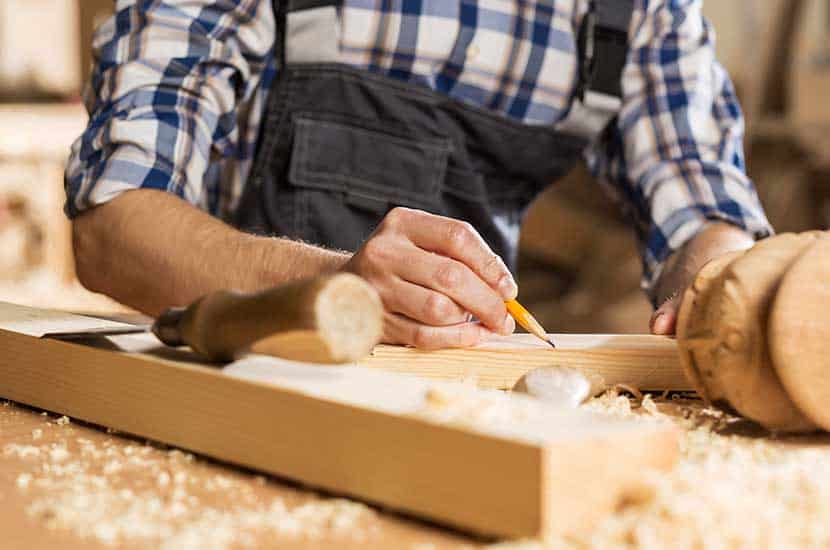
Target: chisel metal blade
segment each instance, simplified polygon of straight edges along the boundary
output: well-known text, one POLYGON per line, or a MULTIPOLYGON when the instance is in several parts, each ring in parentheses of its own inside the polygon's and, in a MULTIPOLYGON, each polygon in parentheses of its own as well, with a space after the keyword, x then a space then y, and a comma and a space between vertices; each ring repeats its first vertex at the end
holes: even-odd
POLYGON ((146 333, 151 331, 151 325, 136 325, 117 328, 110 328, 92 329, 80 331, 61 331, 44 334, 41 338, 50 339, 54 339, 64 341, 74 341, 97 337, 115 336, 124 335, 146 333))

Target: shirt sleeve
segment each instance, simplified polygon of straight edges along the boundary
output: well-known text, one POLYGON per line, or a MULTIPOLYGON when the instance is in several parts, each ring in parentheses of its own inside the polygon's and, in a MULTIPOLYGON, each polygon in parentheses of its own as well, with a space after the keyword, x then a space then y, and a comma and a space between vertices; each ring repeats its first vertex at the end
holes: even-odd
POLYGON ((723 221, 744 229, 759 239, 771 235, 772 231, 753 185, 745 173, 742 141, 744 128, 743 116, 731 82, 725 70, 715 59, 713 30, 701 14, 701 0, 637 0, 629 35, 630 48, 622 79, 623 105, 617 121, 587 153, 588 164, 599 180, 611 187, 634 224, 641 245, 644 269, 642 285, 654 301, 653 291, 668 257, 698 233, 709 221, 723 221))
POLYGON ((168 191, 206 210, 214 190, 206 189, 203 179, 211 159, 232 156, 239 139, 236 110, 238 103, 253 93, 273 47, 274 21, 269 0, 244 0, 215 2, 199 0, 188 2, 159 1, 155 2, 119 1, 115 13, 96 33, 93 48, 95 67, 84 97, 90 117, 88 127, 72 148, 65 179, 67 198, 65 212, 71 217, 110 200, 126 190, 144 188, 168 191))

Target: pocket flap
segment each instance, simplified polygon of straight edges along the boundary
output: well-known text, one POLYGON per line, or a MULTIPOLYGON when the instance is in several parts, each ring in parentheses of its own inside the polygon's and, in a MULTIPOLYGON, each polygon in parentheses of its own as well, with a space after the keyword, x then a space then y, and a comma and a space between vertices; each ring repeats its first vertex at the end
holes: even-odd
POLYGON ((299 116, 295 121, 294 144, 288 178, 290 183, 295 186, 338 191, 351 195, 386 202, 390 204, 420 208, 434 207, 439 201, 451 146, 449 139, 413 139, 358 125, 299 116))

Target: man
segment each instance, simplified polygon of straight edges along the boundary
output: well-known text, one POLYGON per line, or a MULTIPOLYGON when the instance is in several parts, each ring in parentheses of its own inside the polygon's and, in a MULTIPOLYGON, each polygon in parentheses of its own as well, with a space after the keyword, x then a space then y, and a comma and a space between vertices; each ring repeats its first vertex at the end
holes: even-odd
POLYGON ((659 308, 651 320, 654 333, 673 333, 678 296, 704 262, 725 252, 746 247, 772 231, 742 166, 742 115, 727 75, 714 59, 711 29, 702 17, 699 1, 588 0, 367 0, 270 2, 266 0, 230 0, 222 2, 118 2, 116 16, 99 30, 95 43, 97 62, 88 96, 90 126, 74 146, 67 173, 67 213, 72 219, 79 278, 87 286, 152 315, 221 287, 252 290, 319 273, 346 270, 362 275, 378 289, 386 309, 386 341, 428 348, 472 345, 493 333, 510 333, 515 328, 502 303, 518 292, 507 265, 514 262, 519 223, 527 205, 542 188, 564 175, 581 154, 621 200, 643 245, 644 287, 659 308))

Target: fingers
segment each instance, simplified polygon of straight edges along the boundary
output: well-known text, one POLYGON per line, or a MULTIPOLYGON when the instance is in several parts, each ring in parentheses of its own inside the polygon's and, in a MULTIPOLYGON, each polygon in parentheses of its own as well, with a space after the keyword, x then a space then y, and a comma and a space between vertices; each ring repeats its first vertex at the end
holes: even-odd
POLYGON ((383 293, 382 299, 386 310, 393 313, 401 314, 413 320, 424 324, 436 326, 445 326, 461 324, 469 321, 470 314, 448 297, 440 293, 406 281, 398 278, 391 286, 388 292, 383 293))
POLYGON ((385 343, 413 346, 420 349, 429 350, 451 348, 463 348, 475 346, 492 336, 491 332, 478 323, 460 323, 455 325, 439 327, 421 324, 394 313, 387 313, 385 317, 384 338, 385 343))
POLYGON ((500 295, 502 301, 516 298, 518 290, 514 278, 500 257, 493 252, 484 240, 469 223, 449 218, 434 215, 421 211, 399 208, 390 212, 394 223, 398 223, 414 244, 421 248, 453 259, 463 264, 500 295))
POLYGON ((399 273, 400 277, 416 285, 431 289, 449 298, 465 310, 475 315, 486 327, 495 332, 506 333, 511 329, 510 320, 502 297, 490 287, 468 267, 459 261, 436 254, 426 252, 414 246, 404 247, 400 254, 400 262, 408 267, 405 272, 399 273))
POLYGON ((679 310, 680 300, 676 294, 665 301, 652 315, 650 322, 650 329, 653 334, 658 335, 671 336, 675 334, 677 317, 679 310))
POLYGON ((396 208, 390 212, 362 247, 352 257, 343 269, 360 275, 378 290, 389 318, 387 340, 425 348, 472 346, 493 331, 505 334, 513 332, 515 325, 503 302, 516 296, 516 286, 512 276, 500 258, 493 253, 478 233, 467 223, 404 208, 396 208), (480 319, 480 324, 468 322, 471 314, 480 319))

